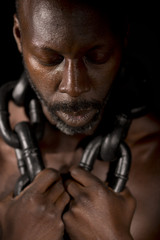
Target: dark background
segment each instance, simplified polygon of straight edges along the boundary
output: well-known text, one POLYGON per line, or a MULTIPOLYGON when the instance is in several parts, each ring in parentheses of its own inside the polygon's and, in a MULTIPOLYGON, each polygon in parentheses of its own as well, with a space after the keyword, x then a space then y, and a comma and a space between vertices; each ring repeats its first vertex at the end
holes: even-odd
POLYGON ((1 35, 1 40, 3 44, 2 46, 3 52, 3 57, 4 61, 1 63, 1 67, 3 74, 2 73, 3 79, 2 77, 1 83, 8 81, 17 80, 22 72, 22 68, 21 57, 17 49, 17 47, 13 37, 12 29, 13 25, 13 15, 15 11, 14 4, 14 0, 4 0, 1 6, 2 6, 1 13, 1 24, 3 31, 1 35))
MULTIPOLYGON (((160 40, 160 29, 159 25, 160 21, 160 17, 158 11, 158 2, 156 6, 153 1, 147 1, 150 3, 140 4, 135 1, 130 1, 130 7, 129 12, 131 23, 130 47, 131 53, 138 55, 141 60, 146 67, 147 70, 152 77, 151 81, 152 81, 155 91, 151 94, 159 96, 159 92, 160 90, 159 86, 160 76, 160 68, 159 64, 160 52, 159 44, 160 40)), ((13 22, 14 4, 14 0, 5 0, 1 2, 1 58, 1 74, 0 85, 6 81, 17 80, 21 74, 22 70, 22 62, 21 57, 18 51, 13 37, 12 30, 13 22)))

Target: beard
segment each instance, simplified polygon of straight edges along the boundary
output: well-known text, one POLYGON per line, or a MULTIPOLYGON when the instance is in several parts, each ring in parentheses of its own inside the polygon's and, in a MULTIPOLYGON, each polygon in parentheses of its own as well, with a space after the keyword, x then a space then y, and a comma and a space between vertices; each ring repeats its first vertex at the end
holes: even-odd
POLYGON ((83 134, 84 134, 92 130, 96 126, 99 121, 97 120, 99 120, 101 105, 100 103, 94 101, 90 102, 83 100, 78 100, 71 102, 67 102, 55 103, 51 105, 47 102, 41 99, 46 107, 52 119, 56 124, 56 127, 64 133, 68 135, 83 134), (71 114, 74 112, 78 112, 87 110, 88 109, 96 110, 96 113, 88 123, 82 126, 76 127, 70 126, 65 123, 56 113, 58 111, 62 112, 66 114, 71 114))
POLYGON ((84 99, 78 99, 71 101, 66 102, 68 101, 63 102, 63 101, 59 102, 49 103, 42 95, 35 85, 29 74, 29 73, 26 67, 25 66, 25 70, 27 78, 32 88, 37 96, 43 107, 44 106, 45 106, 50 116, 51 120, 54 124, 59 130, 67 135, 84 134, 86 134, 96 128, 100 121, 101 120, 104 108, 108 100, 108 96, 104 101, 93 100, 89 101, 84 99), (71 114, 74 112, 87 111, 88 109, 96 111, 95 112, 95 113, 91 120, 82 126, 71 126, 67 124, 57 115, 57 111, 60 111, 66 114, 71 114))

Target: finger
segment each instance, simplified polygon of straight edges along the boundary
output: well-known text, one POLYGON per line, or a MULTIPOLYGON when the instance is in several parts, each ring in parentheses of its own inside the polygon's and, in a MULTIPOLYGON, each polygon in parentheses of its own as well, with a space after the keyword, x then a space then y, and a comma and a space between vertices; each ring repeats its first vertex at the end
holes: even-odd
POLYGON ((84 186, 88 186, 92 185, 96 182, 97 183, 101 183, 100 179, 99 179, 90 172, 84 170, 83 168, 79 167, 72 167, 70 170, 71 175, 73 178, 74 179, 79 183, 84 186))
POLYGON ((31 184, 27 187, 26 188, 24 191, 28 191, 28 189, 33 192, 38 193, 36 192, 42 193, 46 192, 49 187, 54 183, 60 179, 60 175, 56 170, 52 169, 44 169, 43 171, 39 173, 31 184))
POLYGON ((70 200, 69 194, 68 193, 64 191, 57 200, 55 204, 55 207, 61 211, 62 213, 69 202, 70 200))
POLYGON ((133 196, 130 190, 126 187, 125 187, 123 191, 119 193, 121 195, 125 197, 133 197, 133 196))
POLYGON ((68 180, 66 186, 67 192, 74 198, 78 197, 81 193, 82 191, 83 193, 83 189, 84 187, 78 183, 73 180, 68 180))
POLYGON ((62 180, 59 180, 59 181, 52 185, 47 191, 47 197, 50 201, 55 202, 64 191, 65 190, 63 184, 62 180))
POLYGON ((134 196, 132 194, 130 190, 126 187, 125 188, 122 192, 118 193, 123 197, 123 199, 129 203, 130 203, 130 204, 133 208, 134 210, 136 207, 136 200, 134 196))

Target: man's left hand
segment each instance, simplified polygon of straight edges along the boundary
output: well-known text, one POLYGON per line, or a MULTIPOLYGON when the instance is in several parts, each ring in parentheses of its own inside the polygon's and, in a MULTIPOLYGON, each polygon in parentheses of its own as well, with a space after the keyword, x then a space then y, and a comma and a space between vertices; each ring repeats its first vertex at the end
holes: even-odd
POLYGON ((130 227, 133 216, 135 209, 135 200, 127 188, 122 193, 116 193, 109 189, 106 184, 101 181, 95 176, 91 173, 84 170, 78 167, 70 169, 70 172, 72 179, 66 182, 68 192, 72 198, 69 206, 69 210, 63 215, 63 219, 67 233, 68 233, 71 240, 89 240, 93 239, 104 240, 111 240, 115 239, 122 240, 129 240, 133 239, 130 233, 130 227))

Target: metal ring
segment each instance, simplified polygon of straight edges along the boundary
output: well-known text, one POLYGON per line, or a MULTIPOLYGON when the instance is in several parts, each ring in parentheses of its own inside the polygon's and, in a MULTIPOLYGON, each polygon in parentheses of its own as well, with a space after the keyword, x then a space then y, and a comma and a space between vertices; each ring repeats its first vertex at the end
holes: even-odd
POLYGON ((12 97, 16 105, 21 106, 23 106, 25 101, 26 96, 26 92, 29 88, 29 83, 28 81, 25 73, 23 73, 15 86, 12 92, 12 97))
MULTIPOLYGON (((22 105, 21 104, 25 98, 25 89, 27 89, 27 84, 23 77, 22 76, 18 82, 15 81, 9 82, 4 85, 0 88, 0 133, 4 140, 7 144, 14 148, 20 148, 20 144, 19 139, 17 135, 14 130, 12 130, 10 125, 9 118, 8 104, 11 99, 18 105, 22 105), (16 96, 17 90, 18 92, 19 87, 21 87, 23 91, 21 91, 22 95, 22 100, 20 95, 16 96)), ((29 103, 29 116, 31 124, 33 127, 35 133, 38 140, 42 138, 43 134, 44 127, 42 111, 41 106, 39 102, 34 95, 35 98, 31 99, 28 99, 29 103)))
POLYGON ((110 167, 107 179, 108 185, 110 187, 116 192, 120 192, 124 190, 126 182, 127 182, 130 169, 131 165, 131 154, 130 150, 128 146, 125 142, 122 142, 120 145, 119 152, 120 150, 120 157, 115 161, 110 163, 110 167))
POLYGON ((102 136, 99 136, 97 137, 90 142, 87 146, 84 152, 81 160, 79 166, 81 166, 83 168, 87 171, 91 171, 93 167, 93 165, 96 159, 99 154, 100 149, 102 142, 103 139, 102 136))
POLYGON ((9 100, 11 100, 12 92, 13 88, 16 86, 16 82, 14 80, 13 82, 9 82, 4 85, 0 88, 0 132, 5 142, 9 145, 14 148, 18 148, 20 147, 20 143, 18 137, 14 131, 11 128, 9 121, 9 117, 8 106, 9 100))
POLYGON ((104 138, 100 151, 100 155, 102 159, 102 160, 112 162, 110 161, 114 161, 117 157, 117 152, 119 149, 120 144, 123 139, 125 138, 129 128, 131 121, 126 115, 122 114, 121 114, 117 116, 114 130, 112 132, 107 134, 108 135, 104 138))

